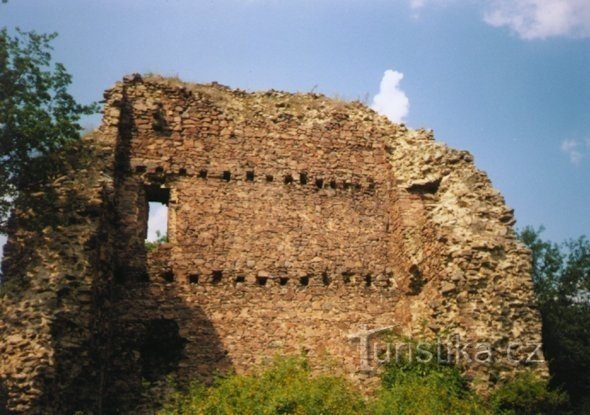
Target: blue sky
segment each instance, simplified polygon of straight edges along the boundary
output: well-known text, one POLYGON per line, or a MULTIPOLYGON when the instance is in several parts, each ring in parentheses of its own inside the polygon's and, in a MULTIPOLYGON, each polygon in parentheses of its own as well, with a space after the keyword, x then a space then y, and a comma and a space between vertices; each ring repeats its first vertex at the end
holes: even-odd
MULTIPOLYGON (((63 63, 74 76, 73 95, 83 102, 101 99, 102 91, 130 72, 150 72, 179 76, 186 81, 203 82, 217 81, 232 87, 253 90, 270 88, 305 92, 314 90, 332 96, 365 100, 370 104, 378 93, 379 109, 415 128, 433 128, 437 139, 473 153, 478 167, 485 170, 515 210, 519 225, 546 225, 545 237, 558 241, 590 232, 590 2, 586 0, 176 0, 12 0, 0 6, 0 26, 60 33, 54 44, 54 59, 63 63)), ((89 126, 98 124, 99 116, 85 121, 89 126)))

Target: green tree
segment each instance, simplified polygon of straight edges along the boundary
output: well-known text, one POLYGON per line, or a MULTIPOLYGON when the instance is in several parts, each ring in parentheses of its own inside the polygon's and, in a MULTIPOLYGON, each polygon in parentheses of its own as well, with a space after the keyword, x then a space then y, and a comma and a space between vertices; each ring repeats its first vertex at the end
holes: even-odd
POLYGON ((590 304, 587 297, 590 292, 590 242, 584 237, 567 241, 559 245, 540 239, 543 228, 535 229, 528 227, 520 232, 520 239, 532 250, 533 264, 533 277, 536 295, 543 322, 543 338, 545 355, 549 362, 553 385, 563 387, 570 395, 574 404, 578 406, 580 413, 590 413, 590 337, 590 304))
POLYGON ((51 50, 51 42, 57 34, 38 34, 34 32, 24 32, 18 29, 12 36, 6 27, 0 30, 0 232, 2 231, 13 200, 24 190, 31 181, 41 179, 47 175, 52 167, 42 156, 59 150, 72 141, 79 139, 81 128, 78 122, 81 116, 97 112, 97 104, 81 105, 67 92, 72 78, 61 63, 52 63, 51 50))
POLYGON ((531 227, 525 227, 519 234, 520 240, 532 251, 532 275, 538 302, 543 303, 555 295, 559 280, 562 271, 564 260, 563 255, 560 248, 557 244, 542 240, 540 236, 544 228, 535 229, 531 227))

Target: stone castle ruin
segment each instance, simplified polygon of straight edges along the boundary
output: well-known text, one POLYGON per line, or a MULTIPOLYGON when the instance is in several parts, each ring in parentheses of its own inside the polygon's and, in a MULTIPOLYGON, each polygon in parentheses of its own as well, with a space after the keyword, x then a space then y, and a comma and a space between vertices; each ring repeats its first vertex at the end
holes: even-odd
MULTIPOLYGON (((452 332, 464 342, 488 342, 498 355, 514 341, 527 345, 540 344, 540 318, 533 304, 529 251, 516 241, 513 214, 483 172, 476 170, 469 152, 453 150, 434 140, 430 132, 393 124, 361 104, 336 101, 317 94, 292 94, 275 91, 248 93, 218 85, 190 85, 171 79, 133 75, 106 91, 102 126, 55 158, 62 170, 21 197, 11 219, 5 252, 0 310, 0 413, 67 414, 77 411, 99 414, 140 412, 146 383, 156 384, 172 374, 182 381, 193 379, 208 381, 218 371, 248 371, 276 355, 305 353, 314 369, 336 371, 365 386, 376 377, 366 370, 376 367, 372 349, 363 351, 353 333, 386 327, 403 336, 434 336, 452 332), (168 205, 168 241, 150 251, 145 248, 150 201, 168 205)), ((522 366, 496 357, 489 364, 473 361, 465 365, 474 380, 486 384, 522 366)), ((544 373, 547 367, 541 362, 536 369, 544 373)))

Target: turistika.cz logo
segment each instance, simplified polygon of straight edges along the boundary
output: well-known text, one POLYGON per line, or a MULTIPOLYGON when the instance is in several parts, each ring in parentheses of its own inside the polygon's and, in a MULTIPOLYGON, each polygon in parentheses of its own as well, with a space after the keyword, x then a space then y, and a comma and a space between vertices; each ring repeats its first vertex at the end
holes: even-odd
POLYGON ((505 342, 503 347, 496 346, 490 341, 464 341, 459 334, 453 334, 443 337, 438 337, 432 341, 414 341, 395 334, 393 326, 369 329, 367 325, 362 325, 360 331, 349 335, 348 339, 359 342, 360 364, 360 370, 364 372, 371 372, 379 366, 392 361, 412 361, 425 364, 433 362, 436 358, 437 363, 458 365, 483 364, 489 365, 503 360, 510 365, 531 365, 544 362, 540 343, 526 343, 518 341, 511 341, 505 342))

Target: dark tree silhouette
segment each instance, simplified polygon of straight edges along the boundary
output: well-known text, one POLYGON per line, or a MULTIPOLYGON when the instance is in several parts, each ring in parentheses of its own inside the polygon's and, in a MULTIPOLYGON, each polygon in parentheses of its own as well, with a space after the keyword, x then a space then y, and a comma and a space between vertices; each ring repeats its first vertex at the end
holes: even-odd
POLYGON ((542 316, 544 351, 549 364, 553 385, 565 389, 578 409, 578 413, 590 413, 590 241, 584 237, 567 241, 560 245, 540 239, 543 228, 536 229, 527 226, 519 235, 521 240, 532 250, 533 262, 533 276, 538 304, 542 316))

